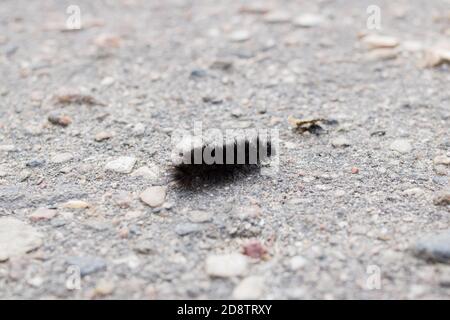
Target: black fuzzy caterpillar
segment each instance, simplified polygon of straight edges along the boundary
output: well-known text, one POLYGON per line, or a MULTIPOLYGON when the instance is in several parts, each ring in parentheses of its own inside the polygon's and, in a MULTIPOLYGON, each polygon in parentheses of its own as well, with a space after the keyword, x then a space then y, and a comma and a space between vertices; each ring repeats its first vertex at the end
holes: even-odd
POLYGON ((237 136, 223 141, 201 142, 194 146, 177 151, 179 159, 173 166, 172 175, 174 181, 180 186, 187 187, 208 183, 217 183, 232 180, 249 174, 259 170, 262 163, 268 160, 271 156, 275 154, 275 149, 270 137, 262 136, 256 134, 252 136, 237 136))

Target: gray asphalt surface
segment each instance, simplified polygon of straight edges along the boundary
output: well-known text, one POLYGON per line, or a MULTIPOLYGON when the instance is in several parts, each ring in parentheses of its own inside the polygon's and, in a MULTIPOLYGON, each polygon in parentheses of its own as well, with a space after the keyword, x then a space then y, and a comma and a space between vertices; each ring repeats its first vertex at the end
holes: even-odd
POLYGON ((0 298, 36 299, 206 299, 231 298, 304 299, 444 299, 450 296, 450 235, 433 238, 449 229, 450 83, 449 64, 423 67, 426 50, 450 45, 450 1, 270 1, 256 7, 252 1, 43 1, 7 0, 0 3, 0 240, 0 298), (176 128, 191 129, 195 121, 202 121, 203 128, 278 128, 280 139, 280 166, 274 178, 254 174, 220 185, 210 184, 194 190, 179 189, 170 179, 171 134, 176 128), (334 121, 319 135, 294 132, 286 119, 291 115, 299 119, 319 117, 334 121), (381 31, 367 30, 367 7, 373 3, 381 8, 381 31), (82 30, 66 30, 67 6, 80 6, 82 30), (394 45, 378 39, 373 50, 368 47, 366 33, 394 37, 394 45), (131 157, 126 164, 109 163, 122 157, 131 157))

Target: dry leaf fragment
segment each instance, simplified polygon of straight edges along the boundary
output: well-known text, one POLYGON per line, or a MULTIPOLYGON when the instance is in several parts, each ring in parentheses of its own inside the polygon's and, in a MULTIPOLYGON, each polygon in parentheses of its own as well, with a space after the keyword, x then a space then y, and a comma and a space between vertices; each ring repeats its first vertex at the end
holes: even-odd
POLYGON ((290 115, 288 118, 288 122, 294 127, 298 128, 298 127, 312 124, 316 124, 317 122, 321 122, 326 120, 322 118, 312 119, 303 120, 295 118, 294 117, 290 115))
POLYGON ((67 105, 68 104, 77 104, 96 105, 105 106, 105 104, 99 101, 95 98, 89 95, 77 94, 64 94, 56 96, 56 101, 61 104, 67 105))
POLYGON ((294 118, 291 114, 288 118, 288 120, 289 124, 295 129, 301 133, 303 133, 307 131, 313 133, 318 133, 324 130, 323 129, 318 123, 321 122, 325 122, 326 120, 322 118, 312 119, 303 119, 305 120, 294 118))

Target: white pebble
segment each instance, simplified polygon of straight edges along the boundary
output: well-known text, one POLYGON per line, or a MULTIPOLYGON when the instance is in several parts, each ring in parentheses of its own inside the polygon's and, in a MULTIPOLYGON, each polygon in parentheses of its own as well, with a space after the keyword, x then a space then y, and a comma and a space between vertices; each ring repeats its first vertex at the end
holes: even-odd
POLYGON ((143 202, 152 207, 157 207, 161 206, 164 202, 166 197, 167 189, 167 187, 159 186, 152 186, 154 187, 150 187, 145 190, 140 194, 140 198, 143 202))
POLYGON ((246 41, 250 39, 250 33, 246 30, 239 30, 232 32, 229 37, 231 41, 236 42, 242 42, 246 41))
POLYGON ((409 141, 405 139, 399 139, 395 140, 391 143, 390 148, 391 150, 396 151, 403 154, 411 152, 412 148, 412 147, 409 141))
POLYGON ((241 300, 254 299, 258 299, 262 296, 264 289, 264 278, 257 276, 251 276, 242 280, 233 291, 233 298, 241 300))
POLYGON ((156 181, 159 179, 160 175, 160 168, 155 164, 149 164, 148 166, 144 166, 137 169, 132 173, 132 176, 142 177, 151 181, 156 181))
POLYGON ((314 27, 318 26, 324 22, 324 18, 321 16, 314 14, 306 13, 295 18, 293 22, 295 26, 306 28, 314 27))
POLYGON ((248 262, 246 257, 241 254, 231 253, 232 254, 213 255, 209 256, 206 261, 206 270, 207 274, 213 277, 230 277, 242 275, 246 273, 248 268, 248 262))
POLYGON ((42 244, 42 235, 35 230, 34 228, 18 219, 7 217, 2 217, 0 220, 0 261, 6 261, 11 257, 23 255, 41 246, 42 244))
POLYGON ((131 172, 136 162, 136 158, 132 157, 121 157, 107 163, 105 167, 106 171, 111 171, 119 173, 123 173, 126 174, 131 172))
POLYGON ((67 162, 73 159, 73 155, 70 153, 60 153, 55 155, 50 159, 51 164, 52 163, 57 164, 67 162))

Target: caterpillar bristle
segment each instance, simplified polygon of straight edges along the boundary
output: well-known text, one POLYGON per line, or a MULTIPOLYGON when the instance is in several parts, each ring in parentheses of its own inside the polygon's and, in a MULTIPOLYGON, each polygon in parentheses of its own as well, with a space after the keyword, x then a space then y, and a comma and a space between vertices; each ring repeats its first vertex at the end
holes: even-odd
MULTIPOLYGON (((237 137, 224 141, 202 142, 188 148, 181 148, 176 151, 181 160, 175 164, 172 169, 172 178, 180 187, 190 187, 199 186, 207 184, 216 184, 224 182, 229 182, 259 171, 262 162, 267 161, 269 157, 273 155, 275 151, 269 138, 256 135, 251 137, 237 137)), ((192 138, 187 140, 192 143, 192 138)))

